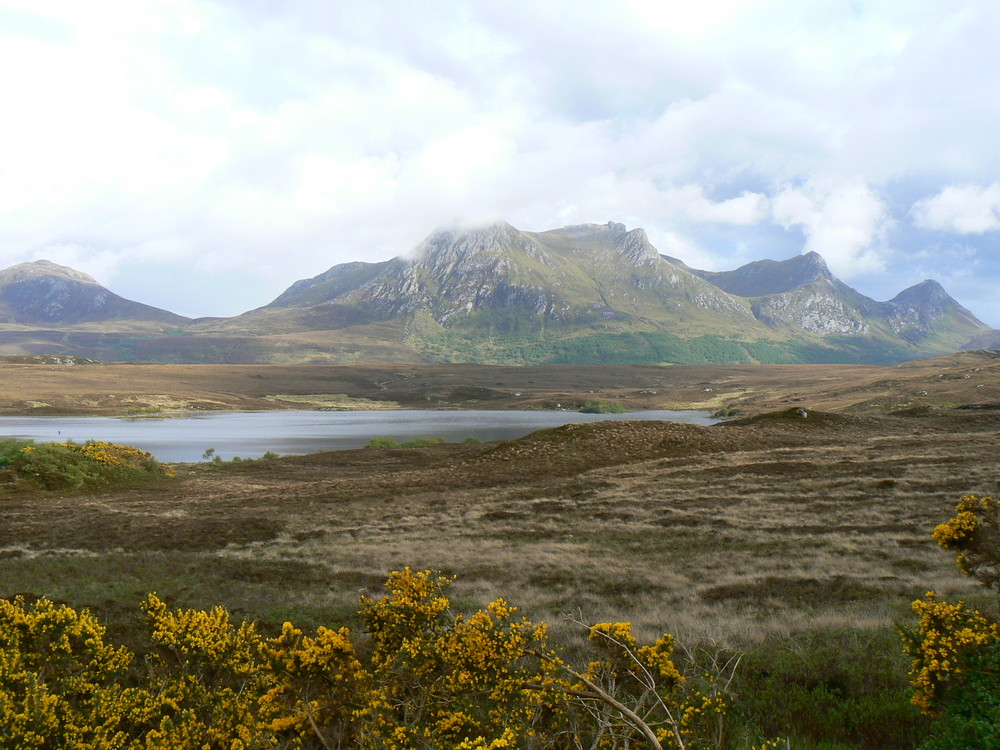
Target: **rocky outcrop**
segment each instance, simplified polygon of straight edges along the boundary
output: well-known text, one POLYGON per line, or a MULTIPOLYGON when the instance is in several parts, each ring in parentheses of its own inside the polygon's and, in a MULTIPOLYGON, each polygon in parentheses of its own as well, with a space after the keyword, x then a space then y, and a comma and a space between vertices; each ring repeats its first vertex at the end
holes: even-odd
POLYGON ((835 280, 825 262, 817 252, 809 252, 783 261, 764 260, 752 262, 732 271, 720 272, 713 272, 694 270, 695 273, 727 292, 741 297, 759 297, 785 293, 814 282, 835 280))

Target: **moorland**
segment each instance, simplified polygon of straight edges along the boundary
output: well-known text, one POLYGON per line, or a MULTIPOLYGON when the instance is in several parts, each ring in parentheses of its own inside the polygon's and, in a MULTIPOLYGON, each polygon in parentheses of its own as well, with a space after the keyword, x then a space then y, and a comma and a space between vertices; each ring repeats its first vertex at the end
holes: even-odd
POLYGON ((375 408, 572 409, 594 399, 617 403, 627 410, 660 409, 724 410, 728 413, 748 415, 804 404, 816 409, 852 413, 884 413, 914 409, 933 409, 1000 402, 1000 356, 986 349, 894 365, 550 365, 521 367, 468 364, 374 365, 215 365, 102 362, 64 356, 0 356, 0 415, 126 415, 130 409, 158 409, 166 415, 196 411, 340 408, 375 408))
POLYGON ((329 408, 328 396, 412 406, 530 408, 603 398, 634 408, 725 408, 739 417, 710 427, 658 422, 612 422, 560 427, 508 442, 347 451, 264 460, 176 465, 173 477, 99 490, 41 490, 25 482, 0 489, 0 595, 38 594, 94 611, 116 639, 128 643, 142 598, 152 590, 175 606, 208 608, 218 604, 274 633, 286 619, 301 626, 355 624, 358 596, 377 593, 389 572, 407 566, 458 575, 452 594, 458 607, 477 608, 500 595, 571 642, 566 615, 585 622, 628 620, 647 641, 668 630, 684 643, 743 651, 741 721, 761 736, 792 735, 805 747, 914 747, 925 725, 907 699, 907 667, 892 623, 912 621, 909 604, 929 590, 993 611, 996 602, 956 572, 953 559, 929 538, 963 494, 995 495, 999 484, 996 448, 1000 434, 1000 359, 995 352, 972 352, 895 366, 570 367, 378 366, 371 367, 114 365, 8 360, 3 365, 3 413, 117 413, 130 404, 182 410, 216 408, 329 408))

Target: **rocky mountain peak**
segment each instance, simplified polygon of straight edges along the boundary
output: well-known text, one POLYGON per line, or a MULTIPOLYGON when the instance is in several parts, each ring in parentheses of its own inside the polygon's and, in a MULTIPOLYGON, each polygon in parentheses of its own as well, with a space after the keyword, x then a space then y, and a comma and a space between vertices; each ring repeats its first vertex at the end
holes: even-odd
POLYGON ((810 251, 788 260, 789 264, 790 263, 802 270, 804 276, 812 275, 814 278, 822 276, 829 277, 831 274, 825 261, 820 254, 814 251, 810 251))
POLYGON ((963 320, 972 325, 983 328, 987 327, 969 311, 952 298, 938 282, 927 279, 902 291, 887 303, 892 307, 906 311, 911 317, 916 316, 925 327, 934 320, 949 315, 963 320))
POLYGON ((624 233, 624 225, 609 225, 612 229, 621 228, 622 232, 617 238, 615 244, 616 250, 629 258, 632 262, 637 263, 660 260, 660 254, 650 242, 644 229, 638 228, 624 233))
POLYGON ((957 304, 937 281, 927 279, 904 290, 890 301, 895 304, 911 306, 924 306, 928 304, 942 305, 949 302, 957 304))
POLYGON ((484 226, 469 228, 445 229, 434 232, 416 248, 410 259, 411 265, 424 267, 435 278, 443 280, 457 273, 474 272, 492 264, 509 264, 513 253, 518 253, 526 255, 536 260, 544 260, 545 254, 541 247, 527 236, 506 222, 501 221, 484 226))
POLYGON ((744 297, 759 297, 785 293, 806 285, 822 281, 831 282, 835 281, 823 258, 817 252, 810 252, 781 261, 767 260, 754 261, 732 271, 721 272, 693 271, 728 293, 744 297))
POLYGON ((459 247, 466 253, 488 252, 499 249, 519 236, 520 232, 505 221, 498 221, 490 224, 471 227, 458 227, 440 228, 431 233, 413 252, 413 260, 417 261, 422 260, 444 249, 459 247))

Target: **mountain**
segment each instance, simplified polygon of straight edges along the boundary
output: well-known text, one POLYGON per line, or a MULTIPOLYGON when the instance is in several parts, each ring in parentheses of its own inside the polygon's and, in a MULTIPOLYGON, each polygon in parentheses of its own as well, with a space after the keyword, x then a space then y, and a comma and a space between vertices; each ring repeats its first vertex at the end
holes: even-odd
POLYGON ((576 225, 543 232, 526 232, 499 221, 486 226, 437 230, 409 253, 378 263, 353 262, 337 265, 313 278, 300 280, 267 305, 232 318, 189 320, 115 296, 84 274, 42 261, 0 271, 0 316, 32 329, 0 332, 0 353, 40 353, 45 346, 63 346, 56 353, 96 356, 95 347, 118 353, 118 358, 173 362, 316 362, 341 364, 398 362, 581 363, 896 362, 953 352, 991 332, 933 281, 921 282, 886 302, 872 300, 836 279, 816 252, 781 261, 761 260, 727 272, 700 271, 656 251, 643 230, 616 223, 576 225), (34 336, 30 347, 10 348, 14 335, 34 336))
POLYGON ((44 260, 19 264, 0 271, 0 355, 67 355, 113 361, 130 358, 134 340, 162 335, 165 331, 186 325, 191 320, 170 312, 126 299, 111 292, 85 273, 44 260))
POLYGON ((809 252, 784 261, 762 260, 749 263, 733 271, 713 272, 690 269, 696 274, 729 293, 743 297, 760 297, 789 292, 797 288, 814 282, 825 281, 835 281, 821 256, 815 252, 809 252))
POLYGON ((862 295, 834 277, 821 257, 814 251, 783 261, 759 260, 728 272, 693 271, 733 295, 750 298, 755 317, 773 327, 786 326, 792 330, 801 329, 817 335, 876 336, 890 341, 894 338, 927 350, 954 350, 989 328, 955 301, 936 281, 926 280, 903 291, 887 302, 878 302, 862 295))
POLYGON ((362 310, 371 320, 383 320, 423 314, 445 328, 484 329, 495 334, 524 334, 540 332, 550 327, 569 328, 588 326, 612 328, 651 318, 674 319, 683 308, 683 317, 704 319, 691 324, 706 329, 752 320, 747 307, 691 273, 662 259, 641 229, 626 231, 624 224, 586 225, 539 233, 522 232, 502 222, 485 227, 466 230, 445 230, 433 234, 417 247, 411 256, 376 264, 351 263, 337 266, 313 279, 298 282, 264 309, 297 308, 331 304, 362 310))
POLYGON ((620 223, 578 225, 539 233, 520 231, 503 221, 482 228, 438 230, 407 255, 379 263, 347 263, 296 283, 268 305, 222 324, 221 328, 260 335, 275 331, 314 330, 317 324, 355 333, 373 325, 394 326, 394 340, 435 361, 537 362, 898 361, 954 351, 987 328, 934 282, 923 282, 885 303, 869 299, 834 277, 819 254, 809 253, 784 261, 762 260, 728 272, 704 272, 657 252, 642 229, 628 230, 620 223))
POLYGON ((30 325, 67 325, 94 322, 127 321, 131 323, 152 323, 176 326, 186 323, 189 319, 163 310, 125 299, 109 291, 87 274, 44 260, 17 264, 0 272, 0 322, 30 325))

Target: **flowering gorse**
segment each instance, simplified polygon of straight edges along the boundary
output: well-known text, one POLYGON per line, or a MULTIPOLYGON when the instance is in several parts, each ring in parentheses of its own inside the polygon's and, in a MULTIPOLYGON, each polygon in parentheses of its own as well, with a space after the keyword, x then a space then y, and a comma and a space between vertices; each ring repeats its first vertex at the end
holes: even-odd
POLYGON ((937 526, 932 534, 934 539, 941 547, 957 552, 957 565, 963 573, 979 580, 983 585, 1000 591, 1000 502, 992 497, 980 497, 973 495, 966 495, 957 503, 955 516, 947 522, 937 526))
POLYGON ((222 606, 207 611, 172 608, 154 593, 143 602, 149 652, 140 660, 126 649, 105 643, 105 631, 91 614, 47 601, 0 600, 0 748, 108 748, 228 750, 343 748, 398 750, 473 750, 668 747, 693 749, 717 745, 716 725, 726 704, 718 683, 702 672, 682 673, 673 660, 674 639, 666 634, 650 645, 639 644, 629 623, 603 623, 588 629, 592 658, 577 670, 549 641, 546 624, 531 622, 501 598, 472 613, 454 612, 446 590, 453 579, 431 572, 406 569, 389 575, 384 596, 361 599, 360 615, 368 635, 358 638, 348 629, 319 628, 311 635, 286 622, 274 638, 263 637, 252 623, 235 621, 222 606))
POLYGON ((25 482, 49 489, 82 488, 173 475, 170 467, 159 464, 152 455, 135 447, 103 441, 92 441, 81 444, 69 442, 34 443, 30 441, 0 440, 0 475, 11 483, 25 482))
MULTIPOLYGON (((926 713, 940 718, 940 736, 954 738, 932 747, 995 747, 1000 738, 995 729, 1000 719, 1000 681, 994 665, 1000 653, 1000 626, 983 613, 969 608, 963 602, 951 603, 940 600, 932 591, 924 599, 913 602, 913 610, 920 617, 916 628, 901 628, 905 652, 913 658, 910 675, 914 693, 912 701, 926 713)), ((958 502, 954 517, 934 529, 933 538, 943 548, 957 552, 958 567, 965 574, 977 579, 987 587, 1000 591, 1000 504, 992 498, 967 495, 958 502)))
POLYGON ((945 687, 961 675, 966 657, 984 646, 1000 640, 1000 629, 996 623, 989 622, 981 613, 968 610, 962 602, 954 604, 939 600, 933 592, 928 592, 924 599, 913 602, 913 610, 920 617, 915 636, 904 643, 904 649, 913 659, 910 675, 914 690, 913 703, 928 713, 933 713, 945 687))
POLYGON ((114 749, 128 747, 132 736, 130 725, 140 714, 147 694, 143 691, 122 686, 134 656, 125 649, 104 643, 105 630, 88 611, 79 612, 43 599, 30 603, 19 595, 12 600, 0 600, 0 748, 19 748, 114 749))

